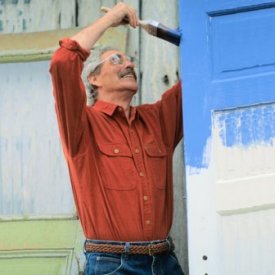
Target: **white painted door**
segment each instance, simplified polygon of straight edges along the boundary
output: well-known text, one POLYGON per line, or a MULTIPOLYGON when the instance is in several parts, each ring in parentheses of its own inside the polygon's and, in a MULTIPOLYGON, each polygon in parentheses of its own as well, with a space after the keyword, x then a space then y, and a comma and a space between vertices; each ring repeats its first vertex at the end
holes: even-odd
POLYGON ((183 89, 185 140, 185 154, 188 216, 189 266, 191 275, 266 275, 275 274, 275 67, 275 56, 274 52, 275 36, 275 6, 274 1, 249 0, 237 1, 180 0, 180 26, 182 30, 181 58, 183 89))

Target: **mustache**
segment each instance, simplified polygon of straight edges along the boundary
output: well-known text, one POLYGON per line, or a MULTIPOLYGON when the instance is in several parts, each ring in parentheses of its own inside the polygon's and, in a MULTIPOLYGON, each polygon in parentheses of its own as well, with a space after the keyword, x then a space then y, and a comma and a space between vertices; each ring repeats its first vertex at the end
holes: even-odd
POLYGON ((125 75, 132 74, 134 76, 135 80, 137 80, 137 76, 134 69, 130 67, 128 68, 126 68, 118 74, 119 78, 121 78, 125 76, 125 75))

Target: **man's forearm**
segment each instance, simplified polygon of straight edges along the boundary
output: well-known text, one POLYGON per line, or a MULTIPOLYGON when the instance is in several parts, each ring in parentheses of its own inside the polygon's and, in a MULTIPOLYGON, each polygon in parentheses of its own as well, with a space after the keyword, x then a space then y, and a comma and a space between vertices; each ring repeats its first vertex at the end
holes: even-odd
POLYGON ((108 20, 108 17, 104 16, 95 21, 92 25, 91 25, 85 28, 71 38, 73 40, 77 41, 80 46, 85 49, 89 51, 93 48, 94 45, 107 29, 110 27, 112 23, 108 20))

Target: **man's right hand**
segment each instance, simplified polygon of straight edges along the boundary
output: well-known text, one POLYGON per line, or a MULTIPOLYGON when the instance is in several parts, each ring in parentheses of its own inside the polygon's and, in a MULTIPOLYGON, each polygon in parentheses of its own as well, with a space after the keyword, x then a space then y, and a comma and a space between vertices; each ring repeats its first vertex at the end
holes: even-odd
POLYGON ((112 8, 107 11, 107 13, 104 17, 109 21, 112 27, 115 27, 122 24, 128 24, 134 28, 136 28, 139 24, 139 20, 136 13, 136 10, 125 3, 119 2, 112 8))

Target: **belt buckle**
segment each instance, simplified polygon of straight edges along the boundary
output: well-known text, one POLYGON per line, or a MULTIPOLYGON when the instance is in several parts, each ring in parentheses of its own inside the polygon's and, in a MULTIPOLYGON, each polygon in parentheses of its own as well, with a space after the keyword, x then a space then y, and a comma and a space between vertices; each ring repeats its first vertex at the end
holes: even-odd
POLYGON ((149 244, 148 247, 149 256, 154 256, 152 249, 152 244, 149 244))

